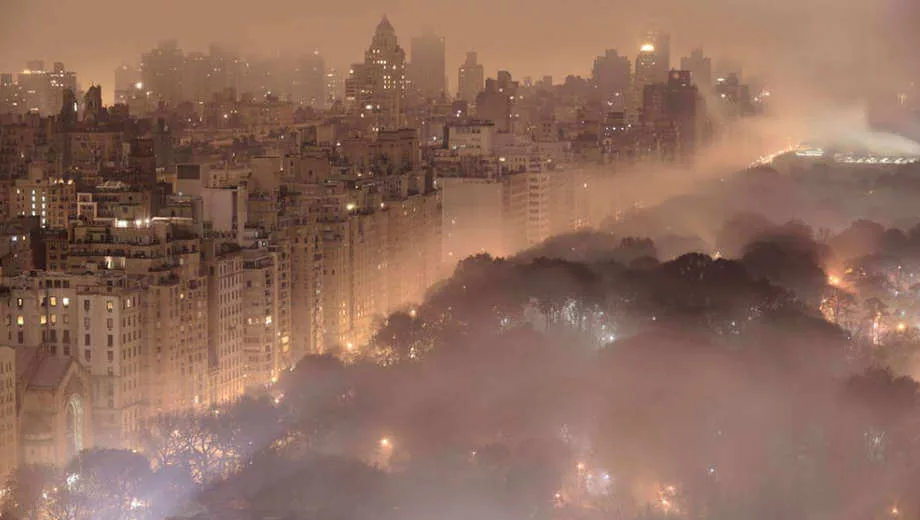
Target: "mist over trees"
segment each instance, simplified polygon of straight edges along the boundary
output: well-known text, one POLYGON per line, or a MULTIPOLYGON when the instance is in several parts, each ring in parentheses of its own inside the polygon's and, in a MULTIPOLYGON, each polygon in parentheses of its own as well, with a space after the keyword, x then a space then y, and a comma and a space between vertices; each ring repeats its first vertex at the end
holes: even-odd
MULTIPOLYGON (((705 239, 662 221, 688 223, 672 214, 669 204, 647 208, 606 229, 560 236, 509 259, 475 256, 461 262, 453 276, 431 289, 425 301, 383 319, 372 341, 361 349, 305 358, 275 386, 225 409, 153 418, 146 427, 144 452, 86 451, 63 471, 23 466, 9 482, 0 518, 57 520, 179 518, 264 519, 659 518, 754 519, 800 518, 857 519, 916 518, 920 515, 920 404, 916 377, 920 372, 920 227, 900 228, 866 219, 843 222, 834 230, 813 227, 804 220, 757 212, 758 206, 721 210, 706 221, 705 239), (697 238, 712 246, 672 257, 654 237, 697 238)), ((752 173, 758 190, 790 181, 762 171, 752 173)))

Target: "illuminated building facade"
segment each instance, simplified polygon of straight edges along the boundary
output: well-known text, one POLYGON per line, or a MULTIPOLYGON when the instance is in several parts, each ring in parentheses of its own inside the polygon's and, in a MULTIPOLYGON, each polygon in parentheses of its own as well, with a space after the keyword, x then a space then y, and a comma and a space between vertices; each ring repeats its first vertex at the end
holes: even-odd
POLYGON ((370 45, 365 54, 364 63, 353 65, 346 83, 346 97, 352 104, 355 112, 376 131, 382 128, 397 128, 402 125, 406 86, 406 62, 405 51, 399 46, 395 30, 385 16, 378 25, 370 45))
POLYGON ((87 373, 92 383, 92 408, 85 408, 86 418, 93 422, 98 445, 109 448, 133 448, 144 414, 145 397, 142 377, 144 336, 143 303, 144 291, 139 279, 116 272, 91 274, 44 273, 36 276, 28 275, 4 279, 8 288, 11 325, 11 343, 22 349, 38 349, 50 357, 75 360, 87 373))
POLYGON ((270 251, 266 248, 243 250, 244 285, 243 296, 245 369, 247 386, 259 386, 278 379, 280 373, 291 365, 291 332, 290 325, 291 309, 288 253, 283 251, 270 251))
POLYGON ((14 215, 22 217, 38 217, 42 227, 50 229, 67 229, 71 219, 76 218, 76 187, 72 180, 33 177, 29 179, 22 179, 15 181, 11 194, 13 199, 10 205, 14 215))
POLYGON ((59 62, 54 62, 52 70, 46 70, 42 61, 29 62, 28 68, 18 75, 18 83, 22 93, 25 106, 27 111, 46 116, 59 113, 63 96, 65 90, 77 91, 76 77, 75 73, 66 70, 63 64, 59 62))
POLYGON ((245 383, 243 292, 244 282, 243 256, 238 246, 209 240, 205 248, 204 268, 207 273, 208 301, 208 355, 210 388, 208 401, 213 405, 231 402, 243 395, 245 383))

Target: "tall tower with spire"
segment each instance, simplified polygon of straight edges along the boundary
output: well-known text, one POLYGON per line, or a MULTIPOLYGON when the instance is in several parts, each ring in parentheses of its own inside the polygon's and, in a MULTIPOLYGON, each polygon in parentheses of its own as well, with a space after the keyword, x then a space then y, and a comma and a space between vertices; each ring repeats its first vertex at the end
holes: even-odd
POLYGON ((385 15, 378 25, 372 38, 371 43, 365 54, 364 62, 353 65, 346 83, 347 100, 352 103, 353 109, 375 129, 397 128, 403 124, 403 109, 406 86, 406 61, 405 52, 399 45, 395 30, 385 15))

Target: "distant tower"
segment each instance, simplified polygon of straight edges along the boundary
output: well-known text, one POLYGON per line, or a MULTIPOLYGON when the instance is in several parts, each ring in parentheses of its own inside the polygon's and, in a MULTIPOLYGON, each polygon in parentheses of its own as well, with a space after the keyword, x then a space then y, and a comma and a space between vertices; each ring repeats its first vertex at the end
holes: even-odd
POLYGON ((631 65, 629 59, 625 56, 620 56, 616 50, 607 50, 604 55, 596 58, 594 64, 592 75, 592 80, 606 112, 615 111, 624 112, 627 108, 630 91, 631 75, 631 65))
POLYGON ((654 83, 667 83, 671 65, 670 52, 670 34, 653 28, 646 33, 643 45, 650 45, 654 47, 655 62, 654 73, 654 83))
POLYGON ((642 106, 644 93, 647 86, 663 83, 658 77, 659 64, 658 63, 659 57, 656 51, 657 49, 653 43, 644 43, 641 47, 635 63, 635 72, 634 76, 631 118, 634 121, 638 120, 638 115, 642 106))
POLYGON ((365 53, 365 62, 353 65, 346 83, 346 97, 354 104, 357 111, 362 112, 367 120, 374 122, 377 129, 386 128, 396 128, 402 125, 402 119, 406 80, 405 51, 399 46, 395 30, 385 15, 378 25, 369 47, 365 53))
POLYGON ((702 90, 707 91, 713 87, 711 58, 705 56, 701 47, 692 51, 689 57, 683 57, 681 60, 681 70, 688 70, 691 74, 692 80, 695 85, 702 90))
POLYGON ((140 90, 143 85, 140 72, 135 67, 128 65, 121 65, 115 71, 114 96, 116 104, 127 104, 135 91, 140 90))
POLYGON ((411 44, 410 78, 416 90, 424 99, 436 99, 446 94, 446 47, 444 38, 435 34, 427 29, 423 35, 412 39, 411 44))
POLYGON ((153 95, 161 101, 171 104, 175 104, 181 101, 183 92, 183 74, 185 66, 185 58, 176 41, 171 40, 162 42, 154 49, 142 56, 141 65, 142 82, 146 90, 152 91, 153 95))
POLYGON ((326 106, 327 93, 325 61, 319 52, 315 50, 311 53, 301 56, 297 63, 292 89, 293 94, 292 98, 297 104, 318 108, 322 108, 326 106))
POLYGON ((93 124, 101 122, 103 118, 103 111, 101 86, 95 85, 91 85, 87 91, 84 98, 84 121, 93 124))
POLYGON ((60 123, 66 128, 72 127, 76 123, 78 107, 76 96, 73 90, 69 89, 63 89, 62 96, 62 104, 60 112, 60 123))
POLYGON ((478 57, 476 52, 468 52, 464 64, 459 68, 458 81, 458 98, 470 104, 474 103, 478 94, 484 89, 484 69, 482 65, 478 63, 478 57))

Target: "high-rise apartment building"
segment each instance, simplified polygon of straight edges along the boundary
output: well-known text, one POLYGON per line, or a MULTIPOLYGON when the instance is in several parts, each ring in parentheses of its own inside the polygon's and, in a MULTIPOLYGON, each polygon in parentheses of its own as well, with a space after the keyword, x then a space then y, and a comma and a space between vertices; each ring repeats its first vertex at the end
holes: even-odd
MULTIPOLYGON (((290 290, 291 311, 290 328, 290 358, 292 363, 309 354, 324 352, 325 346, 323 340, 323 299, 326 291, 323 285, 325 266, 321 236, 318 227, 304 215, 298 223, 286 226, 272 235, 273 247, 279 251, 281 259, 289 258, 289 279, 287 285, 282 278, 281 291, 290 290)), ((302 189, 307 186, 301 184, 302 189)))
POLYGON ((72 230, 73 238, 67 253, 66 266, 69 271, 80 272, 104 269, 142 277, 146 288, 144 303, 144 362, 147 377, 147 397, 151 414, 194 408, 208 404, 208 323, 209 319, 207 279, 200 270, 201 249, 200 239, 184 219, 179 218, 177 224, 167 219, 155 219, 151 222, 114 220, 75 226, 72 230))
POLYGON ((8 289, 11 328, 10 343, 20 349, 39 349, 45 354, 56 358, 76 361, 91 380, 92 407, 85 409, 87 419, 93 422, 97 446, 109 448, 130 449, 136 447, 137 436, 146 413, 146 402, 143 355, 145 336, 143 310, 145 291, 141 278, 116 271, 90 274, 77 274, 44 272, 27 274, 5 279, 4 284, 8 289))
POLYGON ((208 299, 208 355, 210 388, 209 401, 212 405, 228 403, 242 396, 245 386, 244 330, 243 295, 244 282, 243 256, 239 247, 234 244, 210 240, 206 243, 204 265, 207 275, 208 299))
POLYGON ((78 91, 75 72, 67 71, 62 63, 58 62, 54 63, 52 70, 46 70, 42 61, 34 61, 29 63, 29 67, 18 75, 18 83, 22 93, 25 110, 47 116, 58 113, 61 109, 62 95, 65 90, 78 91))
POLYGON ((244 250, 243 298, 244 340, 246 387, 259 386, 276 381, 283 370, 291 366, 291 333, 290 266, 287 252, 265 248, 244 250))
POLYGON ((460 67, 458 73, 458 98, 463 101, 472 104, 476 102, 477 95, 483 90, 485 77, 483 66, 478 63, 478 57, 476 52, 467 52, 465 61, 460 67))
POLYGON ((104 448, 135 449, 138 445, 137 438, 146 417, 146 398, 143 373, 144 368, 145 322, 143 314, 145 291, 139 280, 117 274, 113 276, 92 276, 87 280, 73 281, 77 288, 76 308, 78 316, 77 350, 80 362, 89 372, 93 383, 92 416, 96 445, 104 448))
POLYGON ((11 192, 12 199, 10 205, 13 215, 24 217, 38 217, 42 227, 50 229, 67 229, 70 220, 76 217, 76 187, 72 180, 42 178, 37 175, 31 175, 29 179, 20 179, 15 182, 11 192))

